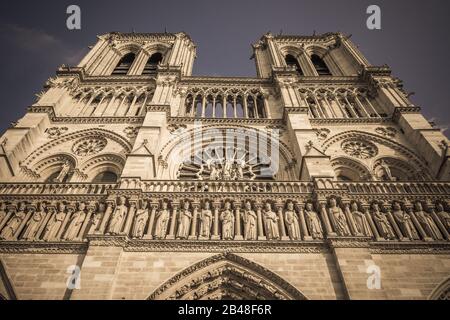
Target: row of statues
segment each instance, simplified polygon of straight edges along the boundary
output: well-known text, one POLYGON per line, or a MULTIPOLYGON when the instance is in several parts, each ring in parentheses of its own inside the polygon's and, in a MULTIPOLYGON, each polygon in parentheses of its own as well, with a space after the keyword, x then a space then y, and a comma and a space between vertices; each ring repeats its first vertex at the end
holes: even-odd
POLYGON ((88 204, 84 202, 69 203, 62 201, 56 204, 43 202, 40 202, 35 205, 22 202, 18 203, 17 206, 12 205, 6 206, 5 202, 0 204, 0 240, 15 240, 20 239, 30 241, 40 240, 47 241, 57 241, 61 240, 76 241, 81 241, 85 236, 88 227, 92 227, 100 217, 100 213, 97 209, 102 207, 102 205, 88 204))
POLYGON ((267 201, 263 203, 256 203, 250 200, 238 201, 225 200, 220 202, 207 200, 199 202, 185 200, 180 203, 166 200, 151 202, 147 200, 131 200, 121 196, 116 199, 97 204, 81 202, 71 203, 62 201, 57 203, 40 202, 35 205, 21 202, 16 205, 0 203, 0 240, 55 241, 81 241, 89 234, 126 235, 136 239, 142 239, 255 240, 304 240, 323 239, 325 235, 332 236, 362 236, 380 240, 449 240, 450 226, 450 214, 444 209, 444 204, 437 202, 435 207, 426 211, 420 201, 411 206, 406 206, 397 201, 388 206, 377 202, 362 206, 355 201, 343 203, 333 196, 326 202, 314 203, 310 201, 303 204, 288 200, 283 203, 267 201))

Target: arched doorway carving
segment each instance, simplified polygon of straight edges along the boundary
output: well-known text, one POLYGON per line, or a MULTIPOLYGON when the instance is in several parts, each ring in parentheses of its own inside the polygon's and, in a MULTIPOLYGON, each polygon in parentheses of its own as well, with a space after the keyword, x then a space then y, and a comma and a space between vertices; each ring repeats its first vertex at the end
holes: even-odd
POLYGON ((148 300, 304 300, 307 298, 293 286, 276 274, 256 263, 244 258, 231 253, 221 253, 203 260, 183 270, 168 280, 159 287, 149 296, 148 300))

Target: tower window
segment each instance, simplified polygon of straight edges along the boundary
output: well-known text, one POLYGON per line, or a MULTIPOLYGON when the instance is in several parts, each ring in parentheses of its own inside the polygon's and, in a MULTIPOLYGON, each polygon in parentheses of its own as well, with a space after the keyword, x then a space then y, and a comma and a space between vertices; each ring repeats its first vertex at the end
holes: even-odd
POLYGON ((322 58, 315 54, 314 54, 312 55, 311 56, 311 60, 319 76, 330 75, 331 75, 331 73, 322 58))
POLYGON ((112 73, 114 75, 126 75, 128 72, 135 58, 135 54, 130 52, 131 53, 129 53, 122 57, 118 64, 112 73))
POLYGON ((304 75, 304 74, 297 59, 293 56, 289 54, 287 56, 286 54, 285 61, 287 66, 293 66, 295 69, 299 74, 300 75, 304 75))
POLYGON ((161 53, 157 52, 150 56, 146 64, 142 73, 144 75, 155 75, 156 73, 158 64, 162 61, 163 57, 161 53))

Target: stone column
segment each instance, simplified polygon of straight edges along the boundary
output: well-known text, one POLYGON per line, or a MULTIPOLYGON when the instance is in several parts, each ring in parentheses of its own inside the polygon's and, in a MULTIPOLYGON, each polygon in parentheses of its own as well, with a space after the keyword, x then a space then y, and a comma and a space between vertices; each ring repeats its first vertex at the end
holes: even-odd
POLYGON ((130 230, 132 226, 133 222, 133 220, 136 210, 137 204, 137 200, 131 200, 129 201, 130 205, 130 208, 129 208, 126 220, 125 225, 123 229, 123 234, 129 236, 130 230))
MULTIPOLYGON (((60 240, 61 239, 64 232, 67 224, 70 219, 71 215, 75 212, 76 209, 75 206, 67 206, 67 213, 65 213, 64 219, 62 224, 56 236, 56 239, 60 240)), ((58 212, 58 209, 57 210, 58 212)))
POLYGON ((434 208, 430 208, 430 214, 433 220, 438 227, 442 234, 444 238, 445 239, 450 240, 450 236, 448 232, 442 222, 436 214, 434 208))
POLYGON ((347 219, 350 230, 353 236, 362 236, 362 234, 358 234, 357 231, 354 220, 353 221, 353 216, 350 210, 350 204, 348 200, 344 200, 343 202, 344 206, 344 212, 347 219))
POLYGON ((192 205, 193 209, 193 213, 191 227, 190 234, 188 238, 189 239, 197 239, 197 233, 198 215, 199 203, 197 202, 193 202, 192 205))
POLYGON ((363 209, 364 214, 371 228, 372 232, 374 236, 377 241, 384 240, 384 238, 380 236, 380 235, 376 226, 369 211, 369 204, 365 202, 362 202, 361 205, 363 209))
POLYGON ((303 207, 303 203, 300 203, 296 205, 298 212, 299 219, 301 232, 302 232, 302 239, 306 241, 308 240, 312 240, 313 239, 310 235, 308 231, 304 215, 303 207))
POLYGON ((25 217, 22 221, 19 227, 16 231, 14 235, 14 239, 18 239, 20 234, 25 226, 27 222, 30 218, 32 214, 31 210, 28 209, 25 217))
POLYGON ((219 232, 219 211, 221 204, 220 202, 214 202, 213 206, 214 208, 213 234, 211 238, 212 240, 216 240, 220 239, 219 232))
POLYGON ((260 240, 266 240, 266 238, 264 235, 263 219, 262 214, 261 207, 263 206, 259 203, 258 202, 255 206, 257 213, 257 227, 258 235, 257 239, 260 240))
POLYGON ((151 206, 151 212, 148 225, 147 230, 143 238, 144 239, 153 239, 153 235, 152 234, 155 217, 157 208, 158 208, 158 203, 152 203, 151 206))
POLYGON ((107 207, 105 211, 104 215, 101 222, 99 230, 94 233, 97 234, 104 234, 106 230, 107 225, 109 221, 109 219, 112 213, 114 205, 115 205, 115 200, 109 199, 107 200, 106 201, 107 207))
POLYGON ((432 241, 433 239, 429 236, 427 235, 422 226, 418 221, 414 212, 413 213, 413 209, 410 207, 406 208, 407 212, 410 216, 412 221, 419 233, 422 237, 424 241, 432 241))
POLYGON ((335 236, 337 235, 332 229, 328 215, 326 207, 326 203, 325 201, 321 201, 319 204, 320 210, 320 215, 325 226, 325 229, 327 233, 327 235, 331 236, 335 236))
POLYGON ((175 239, 175 231, 177 216, 177 212, 179 205, 179 203, 178 202, 174 203, 173 201, 172 206, 172 216, 170 222, 169 233, 166 237, 166 239, 175 239))
POLYGON ((276 205, 278 216, 278 223, 280 231, 280 239, 283 240, 289 240, 289 238, 286 233, 286 231, 283 214, 283 204, 279 203, 276 204, 276 205))
POLYGON ((234 240, 243 240, 243 238, 241 228, 241 214, 240 216, 241 203, 236 203, 234 204, 235 210, 235 233, 234 240))
POLYGON ((87 207, 87 213, 84 220, 81 228, 78 233, 78 234, 75 239, 76 240, 82 240, 86 229, 92 215, 95 210, 96 209, 94 204, 92 204, 87 207))

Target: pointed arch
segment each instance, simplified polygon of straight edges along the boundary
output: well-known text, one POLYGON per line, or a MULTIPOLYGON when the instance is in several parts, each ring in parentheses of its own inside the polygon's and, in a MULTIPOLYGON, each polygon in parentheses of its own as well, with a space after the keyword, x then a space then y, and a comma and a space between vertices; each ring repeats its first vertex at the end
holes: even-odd
POLYGON ((131 52, 130 52, 121 57, 121 58, 112 72, 112 75, 127 75, 136 57, 135 53, 131 52))
POLYGON ((7 273, 7 271, 4 263, 0 258, 0 300, 18 300, 15 290, 14 286, 7 273))
POLYGON ((449 276, 441 282, 435 287, 431 293, 428 298, 428 300, 449 300, 450 298, 450 276, 449 276))
POLYGON ((178 273, 158 287, 148 298, 150 300, 175 300, 182 299, 205 300, 214 299, 233 300, 237 299, 248 300, 264 299, 267 300, 306 300, 307 298, 299 290, 275 273, 256 263, 240 256, 230 253, 220 253, 196 263, 178 273))
MULTIPOLYGON (((327 153, 327 150, 339 142, 345 140, 363 140, 382 145, 389 148, 393 151, 391 156, 395 155, 396 158, 402 158, 402 160, 408 162, 416 170, 421 171, 423 175, 432 180, 432 177, 428 170, 426 162, 417 154, 409 148, 395 141, 386 138, 380 135, 372 133, 355 130, 350 130, 334 135, 323 142, 322 147, 324 152, 327 153)), ((373 158, 372 162, 376 161, 378 158, 373 158)), ((389 157, 389 154, 384 156, 389 157)))
POLYGON ((371 176, 369 168, 365 165, 359 161, 343 156, 339 156, 331 160, 331 165, 335 172, 337 179, 343 181, 351 181, 355 182, 360 181, 365 181, 369 180, 371 176))
POLYGON ((99 136, 109 140, 114 141, 123 147, 124 153, 128 153, 131 152, 132 146, 128 140, 120 135, 112 131, 101 128, 91 128, 89 129, 85 129, 63 135, 56 139, 50 141, 42 145, 38 148, 26 158, 23 162, 23 166, 29 166, 34 163, 40 159, 42 155, 49 152, 49 150, 55 147, 68 141, 76 140, 82 138, 86 137, 99 136))

